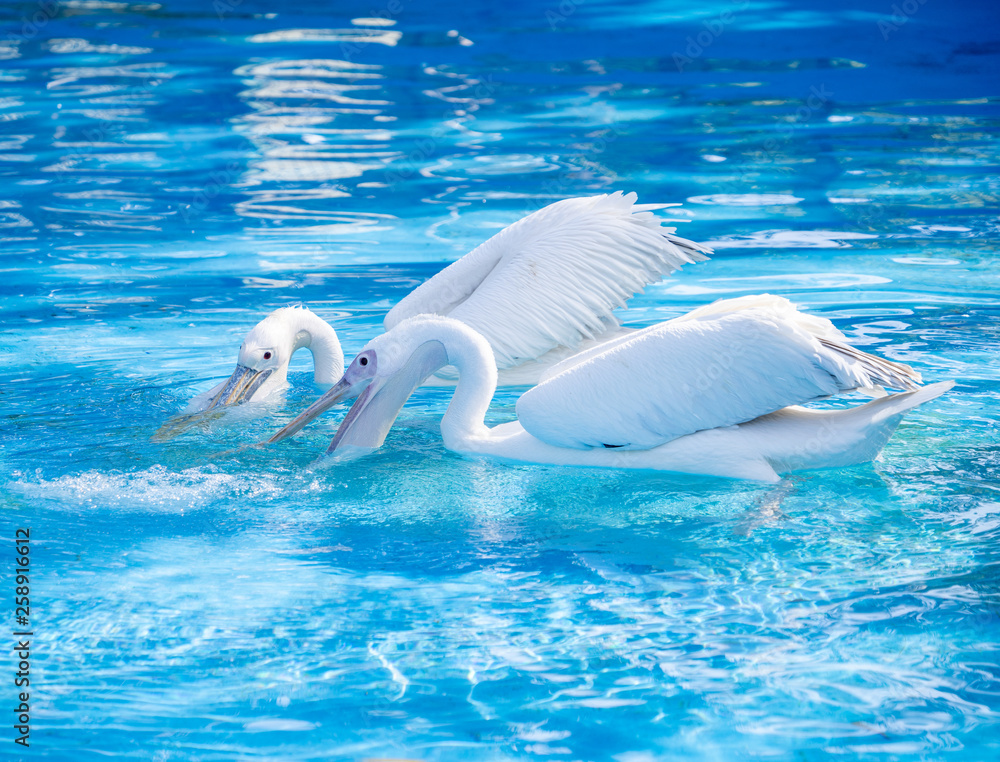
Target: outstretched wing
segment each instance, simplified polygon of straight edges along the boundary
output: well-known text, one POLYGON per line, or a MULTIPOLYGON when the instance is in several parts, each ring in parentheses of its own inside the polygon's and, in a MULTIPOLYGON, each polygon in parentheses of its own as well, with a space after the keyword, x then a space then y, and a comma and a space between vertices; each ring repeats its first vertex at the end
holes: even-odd
POLYGON ((623 306, 632 295, 686 263, 704 260, 711 249, 673 235, 650 210, 669 205, 636 205, 636 193, 604 195, 558 201, 515 222, 414 290, 388 313, 383 324, 387 331, 405 319, 425 312, 451 316, 474 328, 490 342, 501 370, 535 359, 558 346, 575 347, 584 340, 595 338, 619 326, 612 310, 623 306))
POLYGON ((530 434, 553 445, 572 448, 609 447, 648 449, 696 431, 738 424, 785 407, 855 388, 882 386, 915 389, 920 377, 911 368, 864 353, 847 345, 829 321, 798 313, 786 299, 768 297, 757 306, 745 300, 730 300, 703 308, 700 316, 687 316, 644 329, 554 367, 545 381, 522 395, 517 404, 518 419, 530 434))

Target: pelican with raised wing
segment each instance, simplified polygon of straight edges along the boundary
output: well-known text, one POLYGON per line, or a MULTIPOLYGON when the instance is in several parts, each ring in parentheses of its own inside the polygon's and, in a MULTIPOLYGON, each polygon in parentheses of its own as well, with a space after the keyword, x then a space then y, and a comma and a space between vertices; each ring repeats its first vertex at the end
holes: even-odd
MULTIPOLYGON (((636 204, 636 194, 618 192, 598 196, 573 198, 555 202, 517 221, 423 283, 390 310, 383 321, 388 331, 410 316, 429 313, 450 316, 472 327, 490 343, 497 361, 500 385, 535 384, 546 369, 574 353, 632 331, 621 326, 613 311, 645 287, 687 263, 705 260, 710 249, 675 235, 652 212, 675 204, 636 204)), ((343 358, 335 330, 308 310, 286 309, 272 313, 246 336, 234 374, 228 380, 193 398, 180 419, 169 421, 153 438, 168 439, 187 429, 198 414, 265 398, 275 390, 285 388, 288 362, 297 349, 308 346, 314 353, 316 383, 330 383, 342 373, 343 358)), ((433 374, 428 384, 454 385, 454 369, 446 367, 433 374)))
POLYGON ((518 420, 488 429, 483 420, 498 382, 491 344, 469 326, 452 318, 429 315, 412 316, 367 344, 332 390, 268 441, 281 441, 341 399, 358 397, 337 431, 327 453, 369 451, 381 445, 406 399, 426 378, 445 365, 455 366, 459 375, 455 393, 440 424, 444 445, 454 451, 533 463, 651 469, 775 481, 786 471, 866 463, 877 456, 906 411, 945 392, 951 381, 920 387, 920 376, 909 367, 854 349, 828 320, 800 313, 787 299, 764 295, 721 301, 585 351, 552 368, 539 385, 522 395, 516 405, 518 420), (801 403, 855 389, 883 396, 851 409, 819 410, 798 407, 801 403), (906 390, 887 397, 881 387, 906 390))

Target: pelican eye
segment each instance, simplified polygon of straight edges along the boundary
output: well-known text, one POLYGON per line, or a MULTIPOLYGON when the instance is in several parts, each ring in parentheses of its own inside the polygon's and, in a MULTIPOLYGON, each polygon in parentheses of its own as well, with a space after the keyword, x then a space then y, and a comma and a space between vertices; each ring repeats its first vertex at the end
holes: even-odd
POLYGON ((272 354, 270 351, 264 353, 263 358, 263 359, 267 360, 271 358, 272 354))
POLYGON ((366 357, 361 357, 359 360, 359 364, 362 366, 366 366, 368 363, 368 358, 366 357))

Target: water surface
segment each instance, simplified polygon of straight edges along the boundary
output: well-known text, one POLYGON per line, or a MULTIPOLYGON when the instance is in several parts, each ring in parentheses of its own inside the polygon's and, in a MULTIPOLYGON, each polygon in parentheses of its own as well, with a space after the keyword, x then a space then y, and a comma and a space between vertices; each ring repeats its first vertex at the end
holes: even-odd
MULTIPOLYGON (((32 528, 32 746, 24 759, 289 760, 367 759, 818 760, 863 754, 875 759, 993 759, 1000 749, 998 341, 996 19, 988 4, 926 2, 903 14, 888 3, 662 2, 275 4, 239 0, 0 3, 0 284, 5 376, 0 444, 4 537, 32 528), (335 469, 309 469, 334 432, 339 413, 274 450, 225 453, 274 431, 317 396, 306 357, 296 358, 289 394, 163 444, 149 441, 162 422, 231 371, 242 335, 273 308, 302 302, 335 324, 349 358, 380 330, 383 313, 416 285, 511 221, 558 198, 633 189, 643 201, 684 202, 670 212, 686 236, 713 244, 716 256, 646 290, 624 317, 645 326, 718 298, 774 292, 834 321, 858 346, 913 365, 930 381, 956 379, 955 391, 909 416, 875 465, 794 475, 777 486, 697 477, 497 464, 447 453, 436 427, 449 393, 419 390, 378 454, 335 469)), ((502 392, 490 419, 509 420, 517 391, 502 392)))

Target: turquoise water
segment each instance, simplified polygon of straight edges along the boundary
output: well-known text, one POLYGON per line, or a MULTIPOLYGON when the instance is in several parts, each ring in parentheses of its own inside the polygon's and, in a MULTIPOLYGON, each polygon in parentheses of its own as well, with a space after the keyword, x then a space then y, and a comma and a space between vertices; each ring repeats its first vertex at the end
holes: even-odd
MULTIPOLYGON (((995 759, 1000 753, 1000 449, 998 445, 998 139, 996 11, 983 2, 785 3, 463 3, 100 2, 0 3, 0 253, 4 374, 0 442, 6 598, 12 632, 14 530, 31 529, 31 749, 14 746, 10 717, 0 740, 2 758, 204 760, 518 759, 655 760, 995 759), (775 292, 833 320, 858 346, 913 365, 930 381, 956 379, 954 392, 910 414, 875 465, 793 475, 778 486, 663 474, 503 465, 447 453, 436 428, 449 392, 419 390, 378 454, 334 469, 308 468, 332 437, 340 412, 271 451, 225 452, 274 432, 317 396, 306 356, 295 359, 288 396, 242 410, 164 444, 149 439, 164 421, 232 370, 241 336, 272 308, 303 302, 335 324, 349 358, 380 330, 383 312, 417 284, 506 224, 557 198, 631 189, 644 201, 681 201, 682 234, 717 247, 713 261, 688 268, 634 300, 627 322, 645 326, 720 297, 775 292)), ((2 706, 14 709, 14 656, 3 659, 2 706)), ((509 420, 517 390, 500 393, 490 418, 509 420)))

